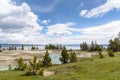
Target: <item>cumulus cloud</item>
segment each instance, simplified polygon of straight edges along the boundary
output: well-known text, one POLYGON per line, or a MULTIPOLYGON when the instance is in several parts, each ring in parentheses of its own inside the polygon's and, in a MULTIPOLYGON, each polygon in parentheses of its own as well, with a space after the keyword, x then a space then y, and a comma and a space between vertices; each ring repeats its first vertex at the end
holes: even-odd
POLYGON ((85 40, 90 41, 95 40, 102 44, 108 43, 109 40, 115 38, 118 34, 119 31, 120 33, 120 27, 117 25, 120 25, 120 21, 113 21, 109 23, 107 23, 99 26, 89 27, 91 28, 86 28, 81 30, 82 34, 80 37, 85 40))
POLYGON ((106 3, 105 3, 102 5, 92 9, 90 11, 86 10, 82 10, 79 15, 85 17, 89 18, 102 16, 109 12, 110 12, 110 11, 115 9, 120 10, 120 0, 107 0, 106 3))
POLYGON ((80 14, 80 16, 83 16, 87 14, 87 10, 82 10, 80 14))
MULTIPOLYGON (((37 15, 34 14, 31 10, 31 9, 27 3, 23 3, 20 5, 19 6, 15 4, 16 3, 11 0, 0 0, 0 42, 3 43, 26 43, 43 44, 55 43, 60 44, 78 44, 81 42, 85 41, 89 42, 93 40, 95 40, 99 43, 106 43, 110 40, 109 39, 113 38, 117 35, 120 30, 120 27, 117 25, 120 25, 120 21, 113 21, 109 23, 104 24, 99 26, 95 26, 87 28, 80 29, 74 28, 72 27, 75 26, 75 23, 70 22, 66 23, 62 23, 54 24, 49 26, 45 26, 47 27, 46 33, 45 34, 41 34, 42 26, 41 26, 37 23, 38 19, 37 15)), ((88 11, 86 10, 87 11, 83 11, 82 15, 86 15, 88 11)), ((45 23, 49 21, 43 21, 45 23)))
POLYGON ((35 38, 36 38, 35 35, 40 34, 38 33, 42 30, 42 26, 41 26, 37 23, 38 19, 37 15, 34 14, 31 10, 31 9, 27 3, 25 3, 25 2, 18 6, 19 5, 16 5, 14 1, 10 0, 0 0, 0 35, 1 33, 0 38, 2 39, 6 39, 1 41, 6 42, 15 42, 13 43, 17 42, 22 43, 29 41, 28 42, 32 41, 31 42, 33 41, 31 39, 34 37, 35 38), (30 38, 31 38, 30 40, 29 38, 30 38))
MULTIPOLYGON (((120 25, 120 21, 113 21, 99 26, 95 26, 87 28, 77 29, 77 30, 73 28, 74 31, 81 32, 77 34, 72 34, 72 33, 71 31, 70 34, 70 35, 66 36, 61 35, 63 36, 61 37, 54 37, 49 39, 49 42, 58 44, 62 43, 63 44, 80 44, 80 43, 85 41, 89 43, 90 45, 91 41, 97 41, 97 43, 102 44, 108 44, 109 40, 114 38, 117 37, 117 36, 120 31, 120 27, 117 25, 120 25)), ((56 26, 56 28, 54 30, 60 34, 58 29, 60 28, 56 26)), ((52 32, 51 28, 49 34, 55 35, 54 34, 54 32, 52 32)), ((64 33, 64 29, 62 32, 64 33)), ((69 33, 67 33, 65 34, 69 34, 69 33)), ((68 29, 67 31, 69 31, 68 29)))
POLYGON ((47 28, 47 35, 56 36, 70 35, 72 35, 72 31, 77 31, 79 30, 71 27, 72 26, 76 24, 72 23, 67 23, 63 24, 61 23, 57 23, 59 24, 50 25, 52 26, 47 26, 48 30, 47 28))
POLYGON ((50 23, 50 19, 46 20, 44 20, 43 19, 42 24, 46 24, 50 23))

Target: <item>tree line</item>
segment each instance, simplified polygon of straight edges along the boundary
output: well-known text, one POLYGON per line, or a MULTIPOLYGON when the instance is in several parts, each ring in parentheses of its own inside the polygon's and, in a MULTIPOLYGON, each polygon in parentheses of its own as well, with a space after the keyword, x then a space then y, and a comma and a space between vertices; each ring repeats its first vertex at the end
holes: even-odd
POLYGON ((49 50, 53 49, 62 50, 63 49, 62 45, 60 45, 56 44, 58 45, 51 44, 47 44, 49 45, 45 45, 45 49, 49 49, 49 50))

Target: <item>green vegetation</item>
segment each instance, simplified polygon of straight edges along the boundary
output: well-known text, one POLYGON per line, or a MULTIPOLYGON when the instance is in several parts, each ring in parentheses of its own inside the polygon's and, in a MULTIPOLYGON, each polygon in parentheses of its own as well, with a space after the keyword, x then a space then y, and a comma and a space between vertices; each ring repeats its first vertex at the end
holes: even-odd
POLYGON ((106 57, 102 59, 99 59, 99 56, 94 57, 94 61, 92 61, 89 59, 78 59, 78 62, 66 64, 59 65, 57 66, 53 66, 49 68, 47 68, 47 70, 51 70, 56 72, 56 74, 52 76, 44 77, 46 76, 24 76, 25 71, 1 71, 0 74, 0 80, 17 80, 15 79, 20 80, 119 80, 120 76, 119 73, 120 75, 120 66, 119 62, 120 64, 119 58, 120 60, 120 52, 114 53, 116 56, 111 59, 111 58, 107 56, 109 55, 103 55, 106 57))
POLYGON ((99 57, 102 58, 104 57, 101 51, 99 53, 99 57))
POLYGON ((2 52, 1 48, 0 51, 1 52, 2 52))
POLYGON ((0 52, 2 52, 2 47, 0 43, 0 52))
POLYGON ((32 44, 31 50, 38 50, 38 47, 37 46, 33 46, 32 44))
POLYGON ((71 62, 76 62, 77 61, 77 57, 75 51, 73 51, 75 52, 71 51, 70 56, 70 62, 73 63, 71 62))
POLYGON ((29 66, 28 67, 25 75, 29 76, 34 75, 39 75, 43 76, 43 69, 41 69, 42 65, 42 62, 41 61, 37 61, 37 57, 35 55, 32 61, 30 59, 29 64, 29 66))
POLYGON ((62 51, 60 60, 64 65, 64 63, 68 63, 69 59, 69 54, 67 52, 66 48, 64 47, 62 51))
POLYGON ((111 50, 108 50, 108 53, 109 57, 114 57, 113 50, 109 49, 111 50))
POLYGON ((83 51, 88 51, 88 47, 89 48, 87 43, 85 42, 84 42, 80 44, 80 49, 83 51))
POLYGON ((112 49, 114 53, 115 52, 120 51, 120 42, 118 38, 115 38, 113 41, 112 38, 109 42, 109 46, 108 44, 109 47, 108 48, 112 49))
POLYGON ((81 43, 80 46, 81 51, 99 51, 103 49, 103 46, 97 44, 95 40, 95 43, 93 40, 90 45, 90 46, 85 42, 81 43))
POLYGON ((49 49, 50 50, 55 49, 59 50, 63 49, 62 45, 58 45, 48 44, 50 45, 46 45, 45 48, 45 49, 49 49))
POLYGON ((42 62, 42 66, 44 67, 48 67, 52 66, 51 59, 47 50, 46 52, 42 62))
POLYGON ((26 69, 27 68, 27 64, 25 64, 22 57, 20 57, 17 62, 18 63, 18 67, 15 68, 15 70, 21 70, 22 71, 26 69))
POLYGON ((21 50, 24 50, 24 45, 22 45, 21 48, 21 50))
POLYGON ((10 46, 9 46, 8 50, 17 50, 16 46, 12 45, 10 46))

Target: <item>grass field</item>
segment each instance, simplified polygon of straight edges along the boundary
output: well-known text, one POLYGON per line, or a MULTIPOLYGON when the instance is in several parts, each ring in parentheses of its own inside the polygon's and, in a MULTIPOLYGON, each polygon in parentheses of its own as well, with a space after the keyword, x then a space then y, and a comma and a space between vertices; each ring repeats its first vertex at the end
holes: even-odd
POLYGON ((48 70, 52 70, 56 72, 56 74, 57 75, 44 77, 40 76, 24 76, 22 75, 26 72, 22 71, 1 71, 0 74, 0 80, 120 80, 120 53, 118 52, 119 53, 114 53, 115 55, 115 57, 107 57, 109 56, 105 55, 104 54, 105 58, 101 59, 97 56, 93 58, 93 61, 90 60, 92 59, 78 59, 78 62, 73 63, 65 64, 59 66, 55 66, 48 68, 48 70))

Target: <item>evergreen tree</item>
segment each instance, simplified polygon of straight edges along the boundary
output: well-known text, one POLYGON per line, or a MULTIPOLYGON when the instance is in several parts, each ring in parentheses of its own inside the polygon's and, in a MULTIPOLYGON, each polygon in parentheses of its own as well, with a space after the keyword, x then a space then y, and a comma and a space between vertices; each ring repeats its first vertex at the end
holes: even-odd
POLYGON ((41 61, 37 61, 37 57, 35 55, 32 61, 29 61, 30 67, 34 70, 39 70, 41 68, 42 64, 42 62, 41 61))
POLYGON ((80 49, 83 51, 87 51, 88 49, 89 48, 87 43, 85 42, 84 42, 80 44, 80 49))
POLYGON ((70 62, 76 62, 77 61, 77 57, 74 50, 74 52, 71 51, 70 58, 70 62))
POLYGON ((46 52, 42 62, 44 64, 41 66, 45 67, 49 67, 52 66, 51 59, 47 50, 46 52))
POLYGON ((25 70, 27 68, 27 64, 25 64, 22 57, 20 57, 17 62, 18 63, 18 67, 17 70, 25 70))
POLYGON ((113 50, 112 51, 109 47, 108 52, 109 57, 114 57, 113 50))
POLYGON ((41 61, 37 61, 37 57, 35 55, 32 61, 30 60, 29 62, 30 66, 28 68, 26 72, 26 75, 39 75, 43 76, 43 70, 41 69, 42 65, 42 62, 41 61))
POLYGON ((67 52, 66 48, 64 47, 62 51, 60 61, 63 63, 68 63, 69 59, 69 54, 67 52))
POLYGON ((101 51, 99 51, 99 55, 101 59, 102 58, 105 56, 103 56, 101 51))
POLYGON ((120 42, 118 38, 115 38, 113 41, 112 38, 109 42, 109 45, 108 45, 111 50, 112 48, 113 52, 115 52, 120 51, 120 42))
POLYGON ((0 43, 0 52, 2 52, 2 47, 0 43))
POLYGON ((21 50, 24 50, 24 46, 23 44, 21 50))
POLYGON ((35 50, 36 49, 35 46, 32 45, 31 50, 35 50))

